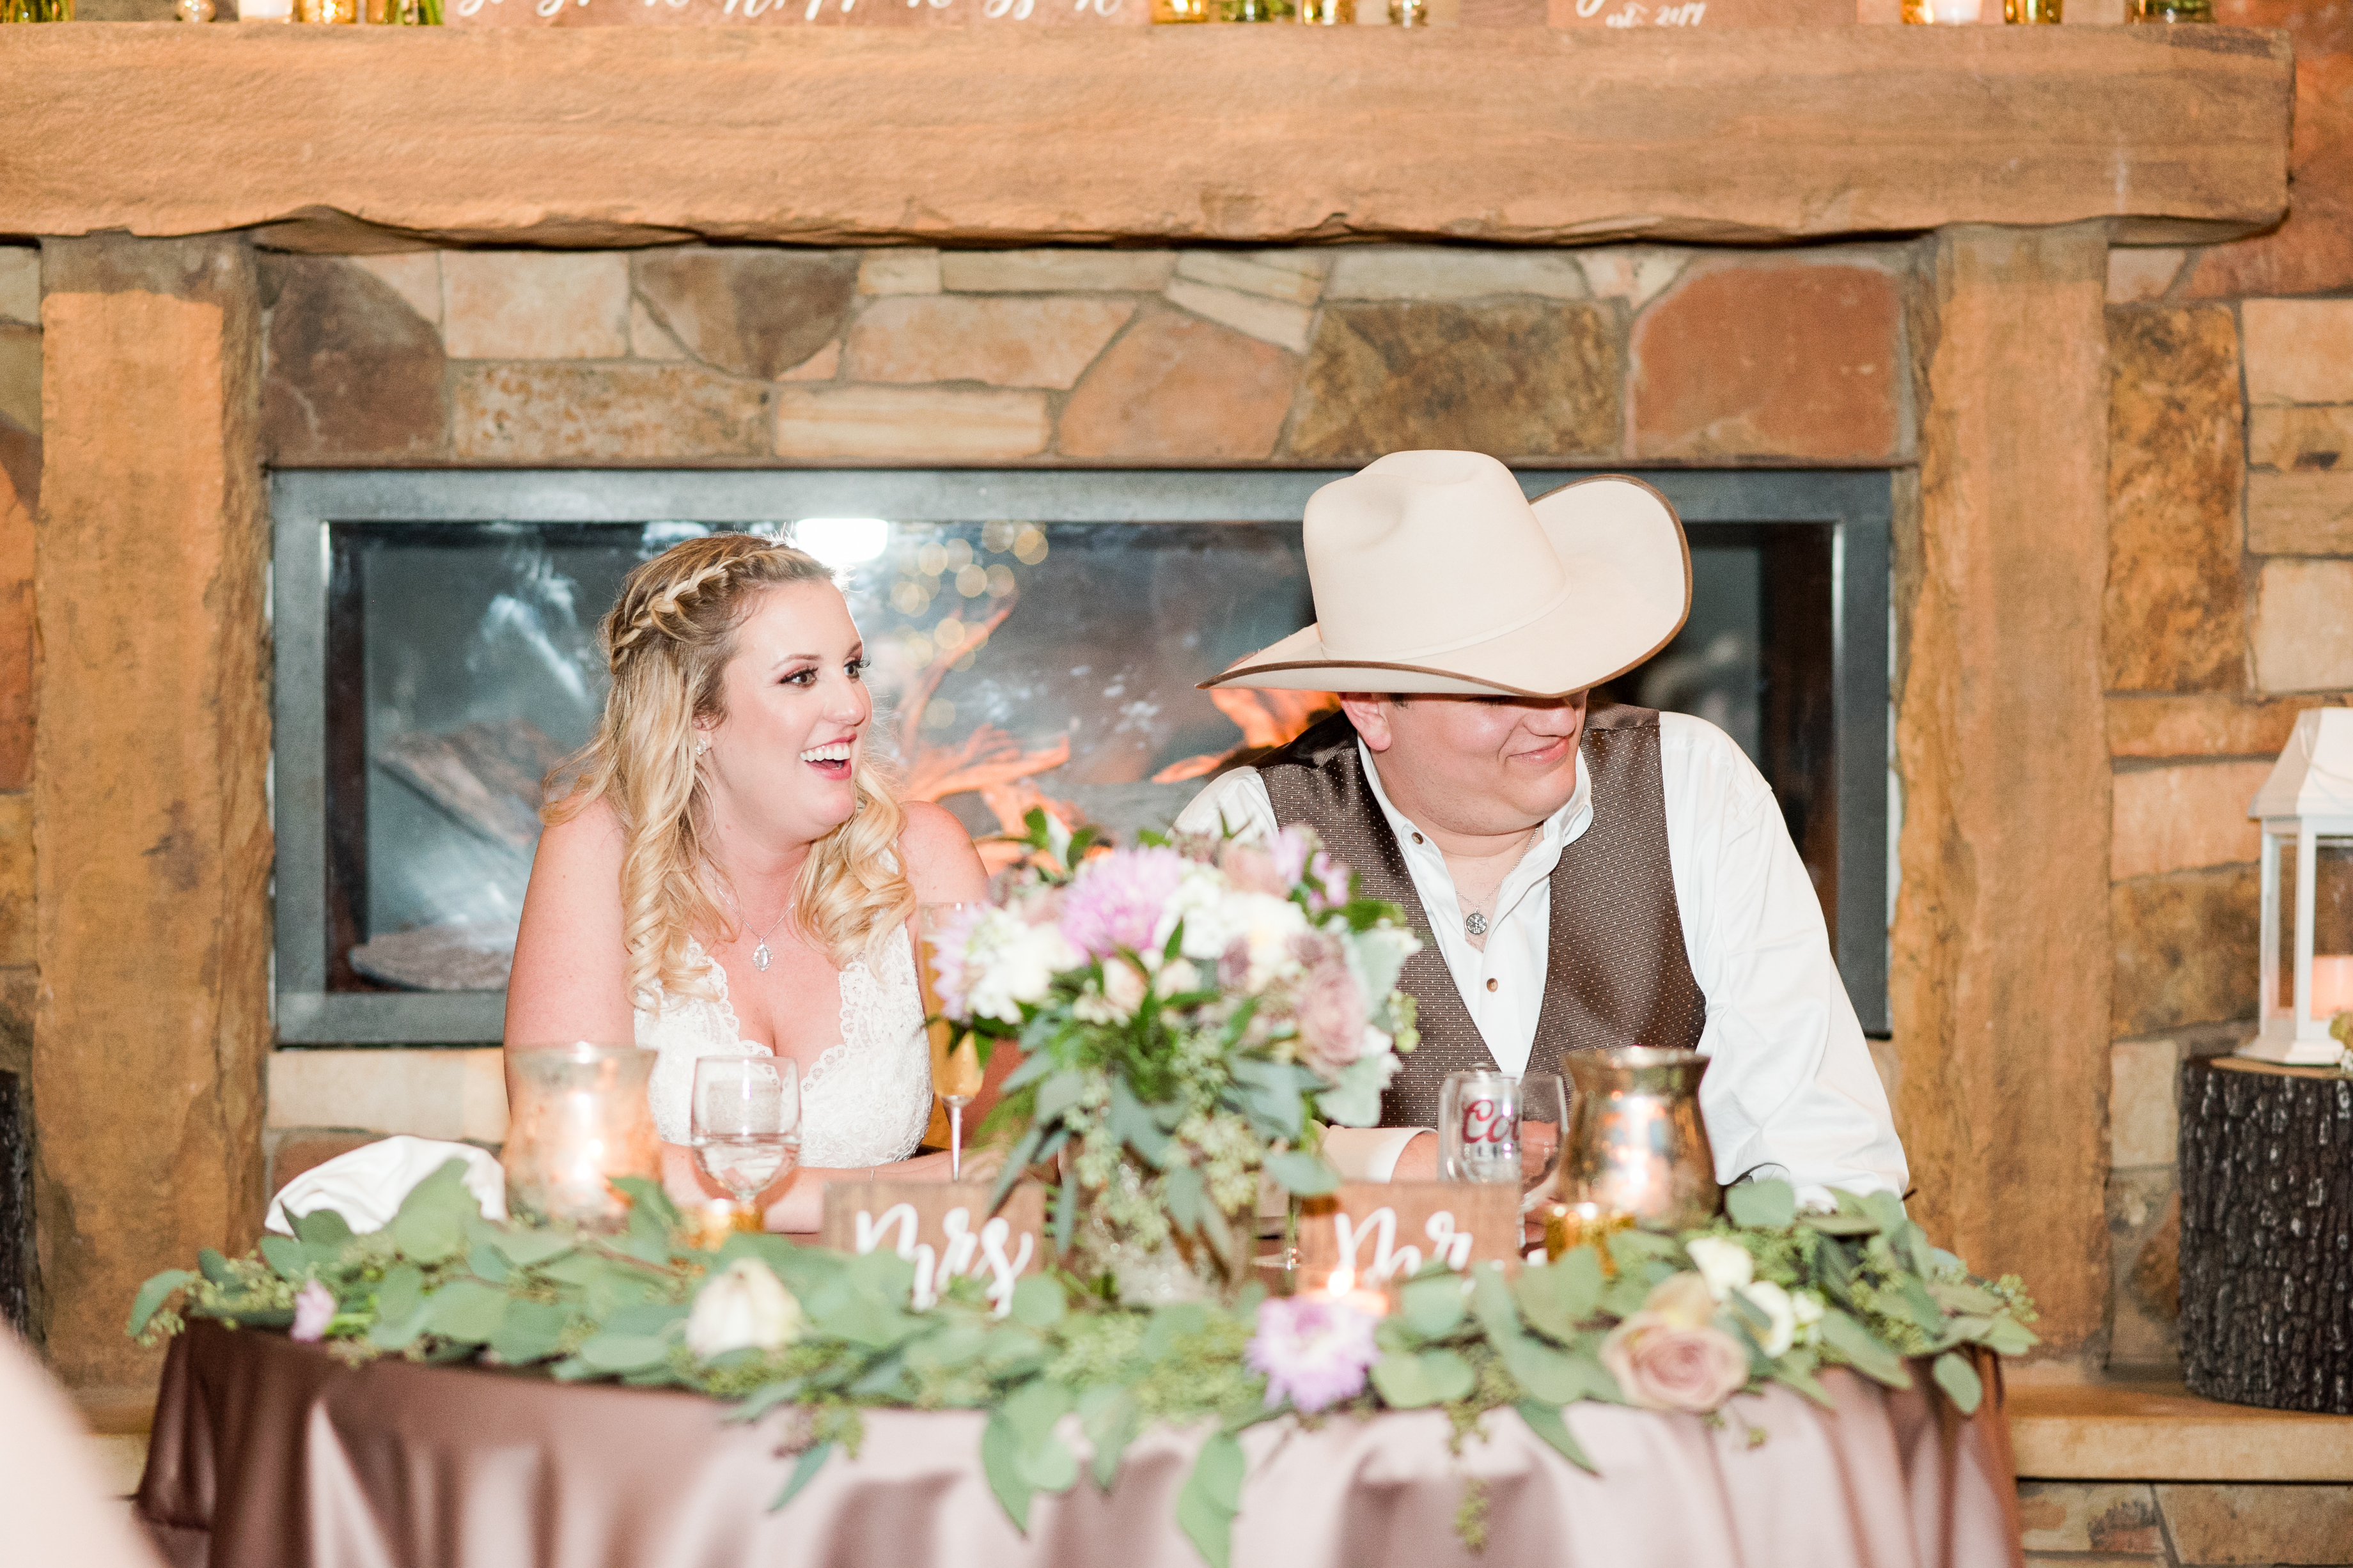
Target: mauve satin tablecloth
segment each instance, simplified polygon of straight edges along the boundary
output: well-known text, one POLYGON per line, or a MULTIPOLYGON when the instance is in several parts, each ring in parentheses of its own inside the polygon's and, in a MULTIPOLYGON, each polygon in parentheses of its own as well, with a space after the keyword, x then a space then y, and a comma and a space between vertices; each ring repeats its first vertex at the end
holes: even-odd
MULTIPOLYGON (((354 1369, 273 1331, 229 1331, 200 1320, 171 1347, 137 1507, 170 1555, 218 1568, 713 1568, 754 1564, 1200 1568, 1173 1514, 1194 1441, 1161 1431, 1136 1442, 1109 1497, 1082 1479, 1069 1495, 1038 1497, 1025 1542, 988 1491, 977 1457, 982 1417, 968 1412, 869 1411, 860 1458, 836 1456, 786 1510, 766 1510, 790 1465, 776 1453, 786 1415, 749 1428, 723 1425, 721 1405, 678 1392, 556 1384, 517 1374, 386 1360, 354 1369)), ((1438 1412, 1330 1422, 1314 1433, 1274 1423, 1247 1434, 1250 1470, 1235 1533, 1237 1568, 1435 1568, 1435 1564, 1559 1564, 1563 1568, 1987 1568, 2021 1562, 2007 1429, 1993 1399, 1968 1422, 1919 1391, 1892 1394, 1845 1373, 1831 1373, 1835 1415, 1778 1389, 1736 1407, 1768 1440, 1750 1447, 1738 1420, 1713 1431, 1696 1418, 1580 1405, 1569 1420, 1603 1478, 1571 1468, 1504 1411, 1453 1459, 1438 1412), (1486 1482, 1488 1545, 1475 1559, 1454 1533, 1463 1474, 1486 1482)))

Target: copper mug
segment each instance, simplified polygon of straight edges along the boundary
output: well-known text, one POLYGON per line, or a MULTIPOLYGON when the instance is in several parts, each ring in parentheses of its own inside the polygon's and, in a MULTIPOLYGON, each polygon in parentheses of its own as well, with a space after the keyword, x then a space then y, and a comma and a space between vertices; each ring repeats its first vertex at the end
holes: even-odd
POLYGON ((1676 1231, 1705 1225, 1719 1211, 1721 1199, 1711 1147, 1696 1095, 1710 1059, 1697 1052, 1635 1047, 1563 1053, 1562 1068, 1575 1088, 1556 1188, 1557 1199, 1570 1211, 1653 1230, 1676 1231))

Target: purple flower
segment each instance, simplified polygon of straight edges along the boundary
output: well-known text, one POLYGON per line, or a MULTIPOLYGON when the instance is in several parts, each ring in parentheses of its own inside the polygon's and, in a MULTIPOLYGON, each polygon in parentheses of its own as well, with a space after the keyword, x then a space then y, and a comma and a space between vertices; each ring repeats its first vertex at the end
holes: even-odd
POLYGON ((968 949, 976 928, 992 910, 991 906, 976 901, 963 904, 939 916, 937 923, 926 931, 924 940, 933 949, 934 987, 945 1016, 959 1019, 968 1018, 966 1004, 970 985, 968 949))
POLYGON ((1122 949, 1143 952, 1154 949, 1163 910, 1183 879, 1187 862, 1176 851, 1165 847, 1125 848, 1086 861, 1063 894, 1062 932, 1072 944, 1093 957, 1106 957, 1122 949))
POLYGON ((1320 841, 1312 829, 1296 825, 1281 829, 1271 847, 1272 859, 1285 892, 1301 882, 1309 867, 1312 858, 1321 858, 1320 841))
POLYGON ((1316 848, 1308 865, 1307 873, 1322 889, 1311 894, 1310 905, 1317 912, 1345 906, 1349 897, 1353 870, 1347 864, 1335 860, 1324 850, 1316 848))
POLYGON ((1356 1395, 1365 1387, 1369 1369, 1380 1353, 1375 1343, 1376 1319, 1345 1303, 1312 1294, 1285 1299, 1271 1297, 1259 1307, 1257 1331, 1245 1351, 1246 1363, 1268 1377, 1267 1402, 1271 1407, 1287 1398, 1301 1411, 1312 1413, 1356 1395))
POLYGON ((289 1337, 300 1342, 315 1342, 322 1339, 337 1312, 338 1305, 335 1296, 322 1283, 314 1279, 305 1285, 294 1299, 294 1321, 289 1337))

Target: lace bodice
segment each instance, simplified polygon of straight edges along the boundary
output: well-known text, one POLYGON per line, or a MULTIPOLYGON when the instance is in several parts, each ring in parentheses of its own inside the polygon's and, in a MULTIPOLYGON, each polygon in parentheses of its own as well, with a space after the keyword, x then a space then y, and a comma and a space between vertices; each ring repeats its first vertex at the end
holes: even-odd
MULTIPOLYGON (((801 1164, 811 1167, 856 1169, 902 1161, 916 1150, 929 1119, 932 1103, 929 1055, 910 938, 902 926, 882 945, 879 975, 867 959, 858 959, 840 972, 840 1037, 803 1075, 801 1164)), ((649 1100, 661 1140, 688 1143, 694 1061, 704 1056, 770 1054, 769 1047, 744 1039, 724 970, 690 938, 688 961, 705 967, 718 993, 715 999, 664 993, 659 1012, 639 1008, 634 1016, 637 1045, 660 1052, 649 1084, 649 1100)))

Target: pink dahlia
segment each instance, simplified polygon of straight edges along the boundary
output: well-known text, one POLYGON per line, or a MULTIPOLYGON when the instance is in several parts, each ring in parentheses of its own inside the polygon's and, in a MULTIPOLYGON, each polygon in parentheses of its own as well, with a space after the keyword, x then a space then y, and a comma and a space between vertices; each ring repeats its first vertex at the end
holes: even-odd
POLYGON ((1376 1319, 1345 1303, 1323 1297, 1305 1295, 1291 1298, 1270 1298, 1259 1307, 1257 1331, 1245 1351, 1246 1363, 1268 1378, 1266 1402, 1271 1406, 1288 1399, 1301 1411, 1312 1413, 1358 1394, 1366 1384, 1369 1369, 1380 1353, 1375 1343, 1376 1319))
POLYGON ((1085 862, 1063 894, 1062 933, 1076 947, 1094 957, 1106 957, 1122 949, 1142 952, 1153 949, 1164 909, 1181 883, 1187 862, 1175 849, 1157 847, 1124 848, 1085 862))
POLYGON ((960 1019, 968 1017, 967 996, 973 984, 969 949, 976 929, 992 911, 991 905, 973 900, 941 912, 936 923, 927 929, 923 939, 932 951, 934 989, 945 1016, 960 1019))

